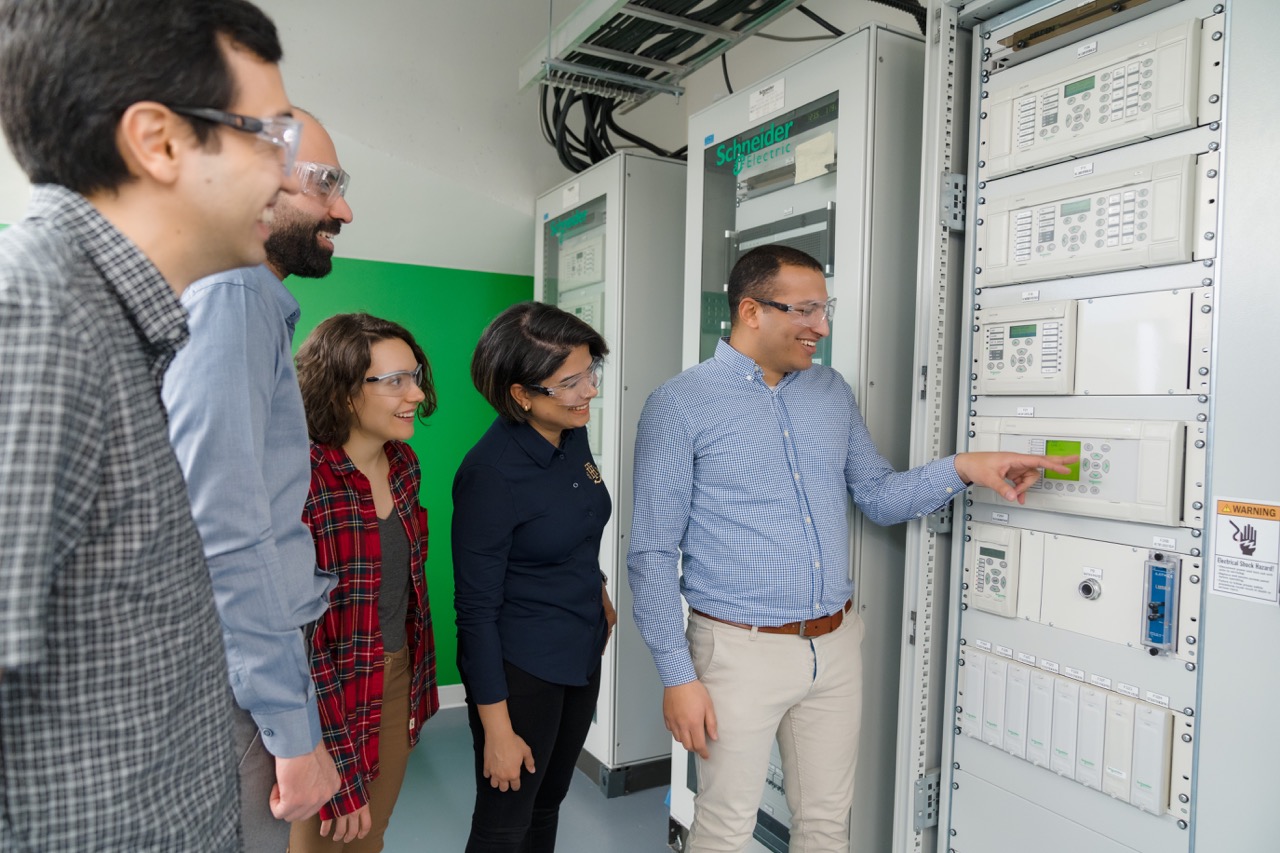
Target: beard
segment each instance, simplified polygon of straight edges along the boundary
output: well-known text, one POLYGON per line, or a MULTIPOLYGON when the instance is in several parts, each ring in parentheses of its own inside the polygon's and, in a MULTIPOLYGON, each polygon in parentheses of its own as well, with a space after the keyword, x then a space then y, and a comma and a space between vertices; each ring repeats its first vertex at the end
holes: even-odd
POLYGON ((305 278, 323 278, 332 271, 332 250, 320 246, 318 235, 322 232, 337 236, 343 224, 335 219, 324 219, 318 222, 307 221, 291 210, 286 213, 278 204, 271 233, 265 243, 266 256, 274 266, 286 275, 293 275, 305 278))

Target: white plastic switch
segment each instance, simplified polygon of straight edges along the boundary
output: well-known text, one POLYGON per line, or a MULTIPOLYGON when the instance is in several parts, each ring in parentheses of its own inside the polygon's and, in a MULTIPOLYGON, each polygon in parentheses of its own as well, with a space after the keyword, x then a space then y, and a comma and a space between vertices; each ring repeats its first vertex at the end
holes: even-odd
POLYGON ((982 740, 997 748, 1003 748, 1007 662, 1000 657, 987 656, 983 713, 982 740))
POLYGON ((1156 815, 1161 815, 1165 813, 1169 797, 1172 731, 1172 715, 1165 709, 1144 703, 1137 703, 1135 708, 1132 761, 1132 782, 1130 800, 1132 805, 1156 815))
POLYGON ((1003 747, 1006 751, 1019 758, 1026 759, 1027 743, 1026 737, 1028 717, 1030 668, 1016 663, 1011 663, 1007 666, 1003 747))
POLYGON ((1054 678, 1054 691, 1050 767, 1055 773, 1075 779, 1076 752, 1080 688, 1079 683, 1065 679, 1054 678))
POLYGON ((961 726, 963 733, 976 739, 982 739, 982 718, 984 702, 986 655, 980 652, 968 651, 965 654, 965 666, 961 667, 961 726))
POLYGON ((1037 670, 1030 673, 1025 758, 1035 765, 1050 768, 1050 746, 1052 735, 1054 687, 1055 677, 1045 672, 1037 670))
POLYGON ((1117 694, 1111 693, 1107 697, 1104 757, 1103 792, 1129 803, 1131 781, 1134 729, 1135 702, 1117 694))
POLYGON ((1085 686, 1080 689, 1077 747, 1076 780, 1087 787, 1097 790, 1102 789, 1107 700, 1107 691, 1085 686))

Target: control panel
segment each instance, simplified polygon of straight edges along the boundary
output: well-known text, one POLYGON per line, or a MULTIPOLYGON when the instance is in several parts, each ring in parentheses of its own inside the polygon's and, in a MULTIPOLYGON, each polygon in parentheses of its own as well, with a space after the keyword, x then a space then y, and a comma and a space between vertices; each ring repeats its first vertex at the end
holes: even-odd
MULTIPOLYGON (((975 417, 971 421, 971 450, 996 450, 1047 455, 1080 457, 1065 474, 1049 470, 1025 494, 1025 506, 1059 512, 1176 526, 1184 524, 1184 499, 1203 503, 1203 476, 1184 478, 1184 452, 1188 428, 1200 433, 1204 424, 1152 421, 975 417)), ((973 490, 974 500, 1009 505, 993 490, 978 486, 973 490)), ((1198 454, 1198 470, 1203 471, 1203 454, 1198 454)))
MULTIPOLYGON (((1201 19, 1182 11, 1177 21, 1168 13, 1156 21, 1141 21, 1108 34, 1107 47, 1099 38, 1064 47, 1032 63, 1001 72, 993 78, 981 123, 981 143, 986 177, 996 178, 1018 171, 1193 127, 1198 123, 1199 91, 1202 85, 1219 94, 1221 87, 1221 69, 1210 62, 1204 82, 1201 73, 1202 42, 1207 36, 1201 19)), ((1199 124, 1217 119, 1221 110, 1213 109, 1208 117, 1199 117, 1199 124)))
POLYGON ((964 600, 970 607, 1010 618, 1017 615, 1018 601, 1020 531, 1014 528, 974 523, 971 527, 971 542, 966 550, 964 600))
POLYGON ((964 600, 970 609, 1039 624, 1131 649, 1146 658, 1167 655, 1189 663, 1197 663, 1200 559, 1165 548, 1150 548, 974 521, 966 527, 964 600), (978 591, 979 566, 1001 571, 995 583, 1006 577, 1013 592, 1001 599, 988 591, 978 591), (1005 555, 988 567, 989 552, 1005 555))
POLYGON ((993 308, 976 313, 976 323, 980 326, 975 343, 976 392, 982 394, 1063 394, 1072 392, 1074 381, 1076 328, 1076 301, 1059 301, 993 308))
POLYGON ((975 310, 973 373, 975 392, 986 395, 1180 395, 1208 393, 1211 348, 1213 289, 1202 287, 1074 300, 1019 303, 975 310))
POLYGON ((986 198, 987 209, 977 232, 983 260, 976 278, 978 286, 985 287, 1077 275, 1191 261, 1195 247, 1196 156, 1189 154, 1118 170, 1094 173, 1101 163, 1083 162, 1074 167, 1075 180, 1015 194, 986 198))
POLYGON ((605 274, 604 228, 599 228, 569 237, 561 243, 558 258, 558 268, 559 288, 566 289, 603 281, 605 274))

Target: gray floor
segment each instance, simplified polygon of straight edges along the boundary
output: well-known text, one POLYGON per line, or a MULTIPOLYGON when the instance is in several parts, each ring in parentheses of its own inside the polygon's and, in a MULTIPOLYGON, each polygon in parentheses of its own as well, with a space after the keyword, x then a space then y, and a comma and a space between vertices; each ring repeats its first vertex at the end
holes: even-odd
MULTIPOLYGON (((421 740, 411 756, 405 783, 385 839, 387 853, 460 853, 465 849, 474 799, 471 739, 464 708, 444 709, 427 723, 421 740)), ((561 853, 665 853, 667 826, 666 786, 607 800, 589 777, 578 771, 562 807, 557 849, 561 853)))

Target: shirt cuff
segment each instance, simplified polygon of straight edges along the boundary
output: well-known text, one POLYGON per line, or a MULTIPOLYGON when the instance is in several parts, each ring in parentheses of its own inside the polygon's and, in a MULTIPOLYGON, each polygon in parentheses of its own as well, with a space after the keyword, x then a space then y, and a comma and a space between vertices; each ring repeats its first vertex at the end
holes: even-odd
POLYGON ((251 713, 261 735, 265 747, 272 756, 284 758, 297 757, 311 752, 322 740, 322 731, 317 702, 313 699, 305 707, 274 713, 251 713))
POLYGON ((664 687, 672 687, 691 682, 698 679, 697 674, 687 647, 673 652, 655 656, 655 664, 661 680, 664 687))

